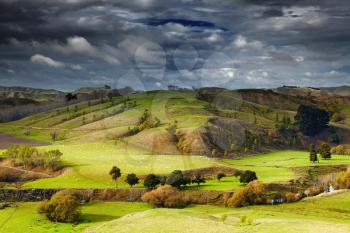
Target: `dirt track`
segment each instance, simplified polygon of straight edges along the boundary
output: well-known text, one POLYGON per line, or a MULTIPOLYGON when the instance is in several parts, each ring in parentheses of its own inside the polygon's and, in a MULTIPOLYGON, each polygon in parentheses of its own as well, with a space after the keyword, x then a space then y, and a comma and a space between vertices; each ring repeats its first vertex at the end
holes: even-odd
POLYGON ((0 149, 4 149, 14 144, 25 144, 35 146, 40 146, 49 145, 49 143, 41 142, 36 141, 28 139, 19 138, 15 136, 4 134, 0 133, 0 149))

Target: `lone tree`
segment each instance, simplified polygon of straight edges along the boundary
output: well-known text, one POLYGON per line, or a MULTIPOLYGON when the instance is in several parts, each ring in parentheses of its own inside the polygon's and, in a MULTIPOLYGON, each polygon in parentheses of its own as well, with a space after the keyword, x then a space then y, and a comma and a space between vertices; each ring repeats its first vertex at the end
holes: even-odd
POLYGON ((157 176, 153 174, 149 174, 149 176, 148 174, 144 180, 144 186, 148 188, 149 189, 153 189, 157 187, 161 182, 158 176, 157 176))
POLYGON ((325 143, 321 143, 320 148, 320 156, 324 159, 331 159, 331 148, 329 144, 325 143))
POLYGON ((174 187, 180 188, 179 187, 182 185, 186 185, 188 182, 186 178, 184 176, 181 170, 176 170, 172 172, 167 179, 166 183, 174 187))
POLYGON ((226 174, 221 172, 217 174, 217 180, 220 182, 221 179, 227 176, 226 175, 226 174))
POLYGON ((310 155, 309 157, 311 162, 316 162, 318 160, 316 148, 314 144, 312 144, 310 150, 310 155))
POLYGON ((315 135, 319 133, 325 128, 326 128, 329 122, 330 118, 330 114, 326 111, 325 110, 316 108, 316 107, 304 105, 300 105, 296 114, 295 119, 296 123, 299 128, 299 129, 304 135, 311 136, 315 135))
POLYGON ((206 181, 206 179, 200 175, 196 175, 196 176, 193 180, 192 178, 192 183, 196 183, 199 187, 200 183, 205 183, 206 181))
POLYGON ((130 174, 128 174, 125 181, 127 183, 132 187, 132 186, 138 184, 139 182, 139 178, 135 175, 137 174, 132 173, 130 174))
POLYGON ((119 168, 115 166, 113 166, 109 173, 109 174, 115 182, 116 184, 116 188, 118 187, 118 183, 117 182, 118 178, 121 176, 121 172, 119 168))
POLYGON ((244 183, 246 184, 250 182, 258 179, 255 172, 253 171, 248 170, 246 171, 240 175, 240 180, 239 178, 240 183, 244 183))

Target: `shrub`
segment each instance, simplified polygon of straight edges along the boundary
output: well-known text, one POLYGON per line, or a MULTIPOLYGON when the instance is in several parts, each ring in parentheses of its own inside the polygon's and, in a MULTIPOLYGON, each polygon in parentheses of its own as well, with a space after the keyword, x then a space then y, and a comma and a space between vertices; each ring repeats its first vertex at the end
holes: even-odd
POLYGON ((80 204, 76 197, 72 195, 64 195, 60 193, 56 193, 50 200, 44 202, 39 206, 38 213, 43 214, 45 214, 50 221, 56 222, 69 223, 73 223, 77 221, 79 217, 80 213, 80 207, 79 209, 80 204))
POLYGON ((146 193, 142 196, 142 200, 151 204, 156 207, 175 208, 181 208, 186 206, 188 202, 187 198, 178 190, 174 187, 167 185, 166 185, 146 193))
POLYGON ((285 194, 285 198, 288 203, 296 202, 300 200, 301 200, 302 196, 300 194, 296 193, 289 192, 285 194))
POLYGON ((349 171, 345 171, 337 174, 335 181, 335 188, 338 189, 350 189, 350 173, 349 171))
POLYGON ((245 188, 236 192, 227 202, 228 206, 240 207, 257 204, 261 204, 265 202, 264 201, 263 195, 265 194, 266 190, 265 185, 261 182, 256 180, 251 182, 245 188))
POLYGON ((248 170, 240 174, 240 180, 239 178, 240 183, 248 183, 250 182, 258 179, 255 172, 253 171, 248 170))

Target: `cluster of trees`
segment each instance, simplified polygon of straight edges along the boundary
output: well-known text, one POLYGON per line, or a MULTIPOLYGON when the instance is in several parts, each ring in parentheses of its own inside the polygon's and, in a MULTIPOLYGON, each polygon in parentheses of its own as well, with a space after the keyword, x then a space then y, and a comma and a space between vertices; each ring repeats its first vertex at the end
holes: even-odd
POLYGON ((323 129, 327 127, 330 120, 330 115, 328 111, 311 106, 304 105, 300 105, 296 114, 295 119, 297 125, 300 131, 304 134, 308 136, 312 136, 317 134, 321 132, 323 129))
MULTIPOLYGON (((185 186, 193 183, 199 185, 206 182, 206 180, 203 176, 199 175, 195 175, 193 178, 187 177, 183 174, 183 172, 179 170, 175 170, 168 176, 161 176, 153 174, 150 174, 145 177, 143 183, 144 186, 149 189, 154 189, 159 185, 163 185, 167 184, 173 187, 180 188, 181 186, 185 186)), ((116 184, 117 189, 118 179, 122 174, 120 168, 113 166, 109 173, 109 174, 116 184)), ((140 179, 138 178, 136 174, 132 173, 131 174, 127 174, 125 181, 131 187, 137 184, 139 184, 140 179)))
MULTIPOLYGON (((180 188, 181 186, 185 186, 193 184, 197 184, 198 187, 201 184, 206 183, 206 178, 200 174, 196 174, 192 177, 187 176, 180 170, 175 170, 167 176, 161 176, 153 174, 149 174, 144 178, 143 183, 144 187, 151 190, 156 188, 160 185, 163 186, 166 184, 176 188, 180 188)), ((258 179, 255 172, 250 170, 242 171, 237 170, 234 176, 239 177, 240 183, 246 184, 250 182, 258 179)), ((140 182, 140 178, 136 174, 132 173, 126 175, 125 182, 132 187, 140 182)), ((109 174, 116 184, 117 189, 118 179, 122 176, 121 170, 117 166, 113 166, 109 173, 109 174)), ((222 178, 226 177, 226 173, 219 172, 216 177, 219 182, 222 178)))
POLYGON ((344 145, 340 145, 333 147, 331 150, 331 151, 333 154, 344 155, 350 155, 350 149, 349 149, 344 145))
POLYGON ((60 170, 63 166, 61 160, 62 153, 58 150, 51 150, 49 151, 39 150, 33 147, 26 145, 12 145, 4 152, 3 156, 11 162, 13 166, 23 166, 27 169, 32 169, 38 167, 40 167, 54 171, 60 170))
POLYGON ((151 115, 151 114, 148 109, 145 109, 144 112, 140 118, 139 121, 138 125, 131 129, 132 134, 135 134, 144 130, 144 129, 151 128, 155 128, 160 126, 161 122, 159 118, 155 117, 153 118, 151 115))
POLYGON ((322 143, 318 149, 313 143, 310 148, 310 153, 309 158, 311 162, 314 162, 319 161, 318 154, 320 154, 320 157, 323 159, 331 159, 331 154, 332 156, 331 149, 330 145, 324 142, 322 143))

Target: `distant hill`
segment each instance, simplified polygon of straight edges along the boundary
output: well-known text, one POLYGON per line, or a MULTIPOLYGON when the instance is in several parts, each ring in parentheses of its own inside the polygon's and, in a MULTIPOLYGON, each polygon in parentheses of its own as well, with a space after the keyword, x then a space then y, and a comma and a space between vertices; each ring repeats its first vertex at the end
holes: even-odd
POLYGON ((345 96, 350 96, 350 86, 342 86, 338 87, 333 87, 321 88, 321 89, 336 95, 345 96))
POLYGON ((8 87, 0 86, 0 99, 26 99, 35 101, 40 102, 55 102, 64 99, 65 93, 63 92, 51 89, 43 89, 24 87, 8 87))
POLYGON ((116 95, 108 98, 100 98, 52 108, 38 114, 26 114, 30 116, 20 120, 7 123, 6 127, 12 126, 13 133, 23 134, 23 130, 33 131, 31 136, 38 137, 50 142, 50 133, 54 131, 58 135, 56 140, 85 143, 112 140, 131 145, 137 148, 149 150, 163 154, 199 154, 219 157, 229 153, 246 154, 277 149, 287 149, 291 148, 306 149, 312 142, 317 144, 323 141, 329 141, 331 136, 338 135, 341 143, 350 145, 350 97, 336 95, 324 90, 314 88, 283 87, 275 89, 251 89, 231 90, 220 88, 203 88, 190 91, 161 91, 135 92, 131 89, 126 89, 128 96, 121 96, 114 90, 107 88, 83 88, 73 92, 82 98, 105 96, 112 93, 116 95), (293 123, 296 111, 300 104, 313 105, 327 110, 338 115, 327 130, 313 137, 308 137, 295 130, 289 130, 293 123), (145 121, 145 112, 149 113, 145 121))

